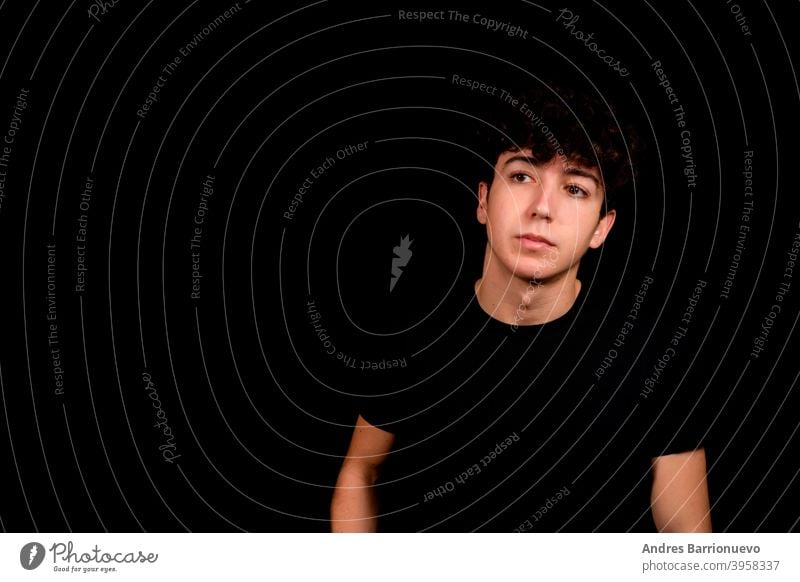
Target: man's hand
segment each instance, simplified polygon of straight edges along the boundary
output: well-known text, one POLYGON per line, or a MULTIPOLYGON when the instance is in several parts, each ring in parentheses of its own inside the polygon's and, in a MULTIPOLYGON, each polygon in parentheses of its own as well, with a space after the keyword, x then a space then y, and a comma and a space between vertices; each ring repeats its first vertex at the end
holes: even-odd
POLYGON ((373 532, 377 530, 377 514, 378 504, 376 495, 373 487, 378 478, 380 465, 384 462, 394 442, 394 435, 370 424, 363 417, 359 416, 353 434, 349 448, 338 477, 331 505, 331 523, 333 532, 373 532))
POLYGON ((706 462, 704 449, 700 448, 696 450, 656 457, 652 459, 652 476, 651 509, 658 532, 711 532, 710 505, 706 477, 706 462))

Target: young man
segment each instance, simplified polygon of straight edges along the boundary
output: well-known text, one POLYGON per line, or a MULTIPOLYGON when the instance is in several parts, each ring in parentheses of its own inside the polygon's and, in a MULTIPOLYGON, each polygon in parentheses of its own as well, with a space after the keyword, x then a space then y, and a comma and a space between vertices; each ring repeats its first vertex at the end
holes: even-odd
POLYGON ((585 351, 593 339, 605 349, 595 318, 575 316, 586 307, 587 292, 578 276, 579 263, 587 250, 600 248, 617 219, 611 194, 631 181, 629 147, 636 137, 619 131, 615 118, 600 104, 584 96, 547 88, 527 94, 516 108, 507 107, 494 125, 486 159, 493 164, 491 175, 479 183, 477 217, 488 235, 482 276, 470 291, 470 306, 450 334, 462 342, 454 350, 434 349, 418 358, 424 373, 405 381, 401 396, 368 402, 358 419, 336 486, 331 508, 332 531, 377 531, 380 513, 381 529, 424 531, 629 531, 711 531, 704 450, 692 436, 655 428, 653 417, 631 389, 613 383, 612 376, 590 384, 586 371, 598 363, 585 351), (395 494, 394 506, 378 508, 378 485, 395 494), (395 458, 394 472, 378 483, 387 459, 395 458))

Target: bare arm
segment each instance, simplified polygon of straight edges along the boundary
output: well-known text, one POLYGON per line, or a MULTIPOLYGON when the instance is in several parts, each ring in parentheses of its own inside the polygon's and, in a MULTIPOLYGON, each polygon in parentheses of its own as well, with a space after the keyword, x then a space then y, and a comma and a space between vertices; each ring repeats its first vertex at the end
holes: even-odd
POLYGON ((359 416, 353 434, 349 448, 338 477, 331 505, 331 523, 333 532, 373 532, 377 530, 377 497, 373 486, 377 480, 381 464, 385 461, 394 441, 394 435, 370 424, 363 417, 359 416))
POLYGON ((706 476, 706 461, 704 448, 691 451, 652 458, 652 473, 651 510, 657 529, 661 532, 712 532, 710 506, 706 476))

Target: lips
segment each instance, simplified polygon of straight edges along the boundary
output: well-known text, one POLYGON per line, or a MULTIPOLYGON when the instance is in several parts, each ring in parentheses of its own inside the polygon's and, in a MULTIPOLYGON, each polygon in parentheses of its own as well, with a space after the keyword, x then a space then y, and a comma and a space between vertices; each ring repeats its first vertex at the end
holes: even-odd
POLYGON ((542 236, 530 233, 529 233, 518 236, 523 246, 527 248, 535 249, 551 247, 555 246, 550 240, 542 236))

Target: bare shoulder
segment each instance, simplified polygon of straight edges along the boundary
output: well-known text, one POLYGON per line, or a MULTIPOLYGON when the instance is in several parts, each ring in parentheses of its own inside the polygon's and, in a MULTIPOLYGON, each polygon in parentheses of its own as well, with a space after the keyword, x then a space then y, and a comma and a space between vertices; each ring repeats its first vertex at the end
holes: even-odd
POLYGON ((354 428, 352 439, 347 453, 347 457, 352 460, 359 460, 365 463, 375 465, 379 464, 385 460, 385 456, 389 453, 394 443, 395 438, 394 434, 371 424, 360 415, 354 428))
POLYGON ((701 470, 704 474, 706 470, 706 460, 704 448, 700 448, 677 453, 669 454, 652 458, 651 461, 654 472, 671 473, 675 473, 681 471, 696 471, 701 470))
POLYGON ((705 449, 698 449, 652 458, 652 475, 651 508, 656 526, 660 532, 708 532, 712 530, 707 482, 707 473, 705 449))

